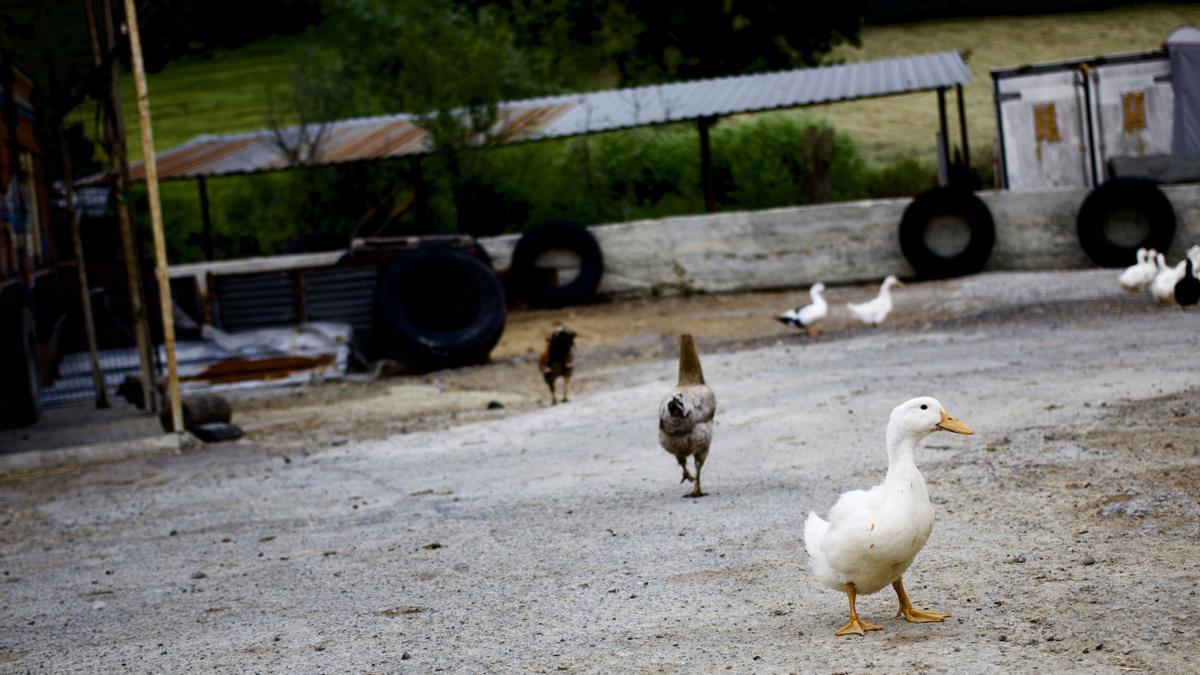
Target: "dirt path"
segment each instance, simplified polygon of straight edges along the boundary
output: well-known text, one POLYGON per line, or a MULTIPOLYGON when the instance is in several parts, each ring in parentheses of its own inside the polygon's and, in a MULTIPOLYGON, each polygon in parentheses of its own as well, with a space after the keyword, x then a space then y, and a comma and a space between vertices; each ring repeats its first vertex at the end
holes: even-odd
MULTIPOLYGON (((580 391, 573 403, 550 408, 543 403, 527 348, 549 315, 511 327, 510 360, 428 381, 364 386, 368 394, 310 404, 354 426, 350 409, 400 394, 375 395, 370 387, 430 386, 413 404, 448 393, 501 392, 513 395, 513 405, 376 439, 332 446, 323 423, 303 431, 260 431, 251 440, 173 457, 156 457, 0 483, 0 664, 15 671, 212 669, 277 671, 732 671, 734 673, 880 670, 1118 672, 1124 670, 1190 671, 1200 645, 1200 315, 1158 310, 1100 285, 1111 274, 990 275, 911 288, 894 325, 875 331, 835 328, 813 341, 767 327, 740 335, 729 325, 761 316, 750 297, 700 307, 684 299, 668 313, 647 302, 644 326, 631 337, 614 330, 581 351, 580 391), (860 600, 863 616, 885 627, 865 638, 834 638, 845 618, 845 598, 816 585, 806 572, 801 530, 809 509, 825 512, 840 492, 877 483, 886 468, 881 436, 892 406, 913 395, 933 394, 978 433, 972 437, 934 435, 917 454, 938 512, 936 530, 905 579, 917 606, 953 612, 944 624, 909 624, 893 618, 894 601, 886 592, 860 600), (734 318, 695 319, 706 373, 720 400, 713 452, 704 470, 710 497, 684 501, 674 460, 656 447, 653 414, 675 365, 663 357, 669 335, 692 318, 710 312, 734 318)), ((586 334, 593 307, 570 319, 586 334)))

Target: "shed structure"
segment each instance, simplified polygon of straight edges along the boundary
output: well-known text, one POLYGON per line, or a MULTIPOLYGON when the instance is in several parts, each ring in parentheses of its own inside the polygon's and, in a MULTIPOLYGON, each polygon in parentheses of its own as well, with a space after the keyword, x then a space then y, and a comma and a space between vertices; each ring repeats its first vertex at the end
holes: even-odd
MULTIPOLYGON (((938 92, 939 158, 942 168, 948 166, 949 148, 945 92, 953 86, 957 95, 962 157, 969 164, 969 150, 961 87, 972 79, 963 54, 954 50, 920 55, 802 69, 501 102, 496 126, 477 140, 480 146, 531 142, 647 126, 692 122, 698 125, 702 179, 707 211, 716 211, 708 130, 720 117, 917 92, 938 92)), ((203 216, 207 216, 205 178, 286 170, 294 166, 279 146, 278 134, 271 130, 200 136, 157 155, 158 180, 198 179, 203 216)), ((333 121, 320 130, 320 143, 312 151, 311 166, 417 157, 431 152, 430 138, 417 115, 402 113, 333 121)), ((293 127, 277 132, 289 143, 314 135, 314 129, 293 127)), ((130 166, 131 181, 145 180, 141 163, 130 166)), ((101 174, 83 181, 94 184, 105 180, 101 174)), ((211 223, 204 222, 205 231, 211 231, 211 223)))

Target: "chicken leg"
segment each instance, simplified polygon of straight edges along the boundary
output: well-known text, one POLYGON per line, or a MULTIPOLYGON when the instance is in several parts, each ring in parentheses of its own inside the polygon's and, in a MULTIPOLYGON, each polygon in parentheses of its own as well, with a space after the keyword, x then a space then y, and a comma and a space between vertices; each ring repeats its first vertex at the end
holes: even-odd
POLYGON ((845 590, 848 597, 850 609, 850 621, 844 626, 836 631, 835 635, 840 636, 850 634, 857 634, 864 637, 866 631, 881 630, 882 627, 862 620, 858 617, 855 606, 856 590, 853 583, 845 583, 845 590))
MULTIPOLYGON (((707 451, 705 453, 694 455, 695 470, 694 487, 692 492, 683 497, 696 498, 705 496, 701 489, 700 475, 702 466, 707 456, 707 451)), ((686 462, 686 458, 683 460, 686 462)))
POLYGON ((919 610, 913 607, 912 603, 903 586, 902 577, 893 583, 893 587, 898 597, 900 604, 896 617, 903 616, 907 621, 916 623, 939 622, 952 615, 948 612, 919 610))
POLYGON ((695 481, 695 479, 688 470, 687 465, 687 459, 688 455, 685 454, 675 455, 682 469, 682 477, 680 483, 688 481, 695 481))

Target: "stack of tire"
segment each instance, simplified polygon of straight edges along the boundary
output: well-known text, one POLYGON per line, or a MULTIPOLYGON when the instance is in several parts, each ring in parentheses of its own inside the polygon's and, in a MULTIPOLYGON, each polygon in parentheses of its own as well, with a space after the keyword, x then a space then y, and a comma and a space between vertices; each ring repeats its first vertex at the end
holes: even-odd
POLYGON ((406 253, 390 263, 382 275, 376 291, 376 326, 385 355, 398 359, 412 371, 426 371, 486 362, 503 333, 506 320, 507 305, 504 291, 490 266, 468 251, 450 248, 427 248, 406 253))
POLYGON ((1159 251, 1168 251, 1174 238, 1176 219, 1172 204, 1155 181, 1143 178, 1119 177, 1104 182, 1089 193, 1079 211, 1077 219, 1077 232, 1082 249, 1092 261, 1103 267, 1121 267, 1135 263, 1137 248, 1153 248, 1159 251), (1123 219, 1133 221, 1139 225, 1141 237, 1139 241, 1115 241, 1110 230, 1123 219))
POLYGON ((537 307, 561 307, 589 302, 594 298, 602 277, 604 264, 602 253, 597 241, 588 229, 570 221, 551 221, 529 228, 521 237, 514 250, 507 278, 511 294, 537 307), (579 259, 579 273, 564 283, 560 283, 555 274, 538 267, 538 260, 545 254, 554 251, 567 251, 579 259))
POLYGON ((978 272, 983 268, 991 254, 995 241, 995 225, 989 210, 982 200, 967 188, 951 185, 933 188, 917 196, 909 205, 902 216, 899 234, 902 253, 920 278, 935 279, 961 276, 978 272), (940 252, 930 246, 927 236, 931 224, 942 217, 960 220, 969 231, 969 238, 961 250, 948 254, 940 252))
MULTIPOLYGON (((476 246, 473 251, 450 248, 419 249, 401 256, 388 265, 377 288, 376 303, 377 321, 388 355, 398 359, 414 370, 425 371, 486 362, 504 330, 508 305, 505 290, 492 270, 491 261, 482 247, 476 246)), ((557 307, 589 301, 594 295, 602 276, 603 262, 599 246, 588 230, 571 222, 558 221, 541 224, 526 231, 516 245, 507 278, 511 295, 538 307, 557 307), (580 257, 580 273, 565 284, 548 283, 535 264, 542 253, 567 249, 580 257)))

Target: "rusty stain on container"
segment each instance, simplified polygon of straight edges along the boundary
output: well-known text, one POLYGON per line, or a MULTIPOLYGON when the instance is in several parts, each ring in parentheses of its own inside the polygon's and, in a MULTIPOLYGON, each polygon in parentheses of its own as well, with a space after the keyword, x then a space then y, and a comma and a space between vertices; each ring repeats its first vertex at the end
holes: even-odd
POLYGON ((1130 91, 1122 94, 1123 124, 1123 131, 1128 134, 1146 129, 1145 102, 1145 91, 1130 91))
POLYGON ((308 371, 316 371, 335 365, 336 356, 330 353, 310 357, 302 356, 290 356, 255 359, 236 357, 226 359, 207 365, 201 372, 189 375, 181 375, 181 381, 198 382, 214 385, 250 381, 264 381, 281 380, 308 371))

